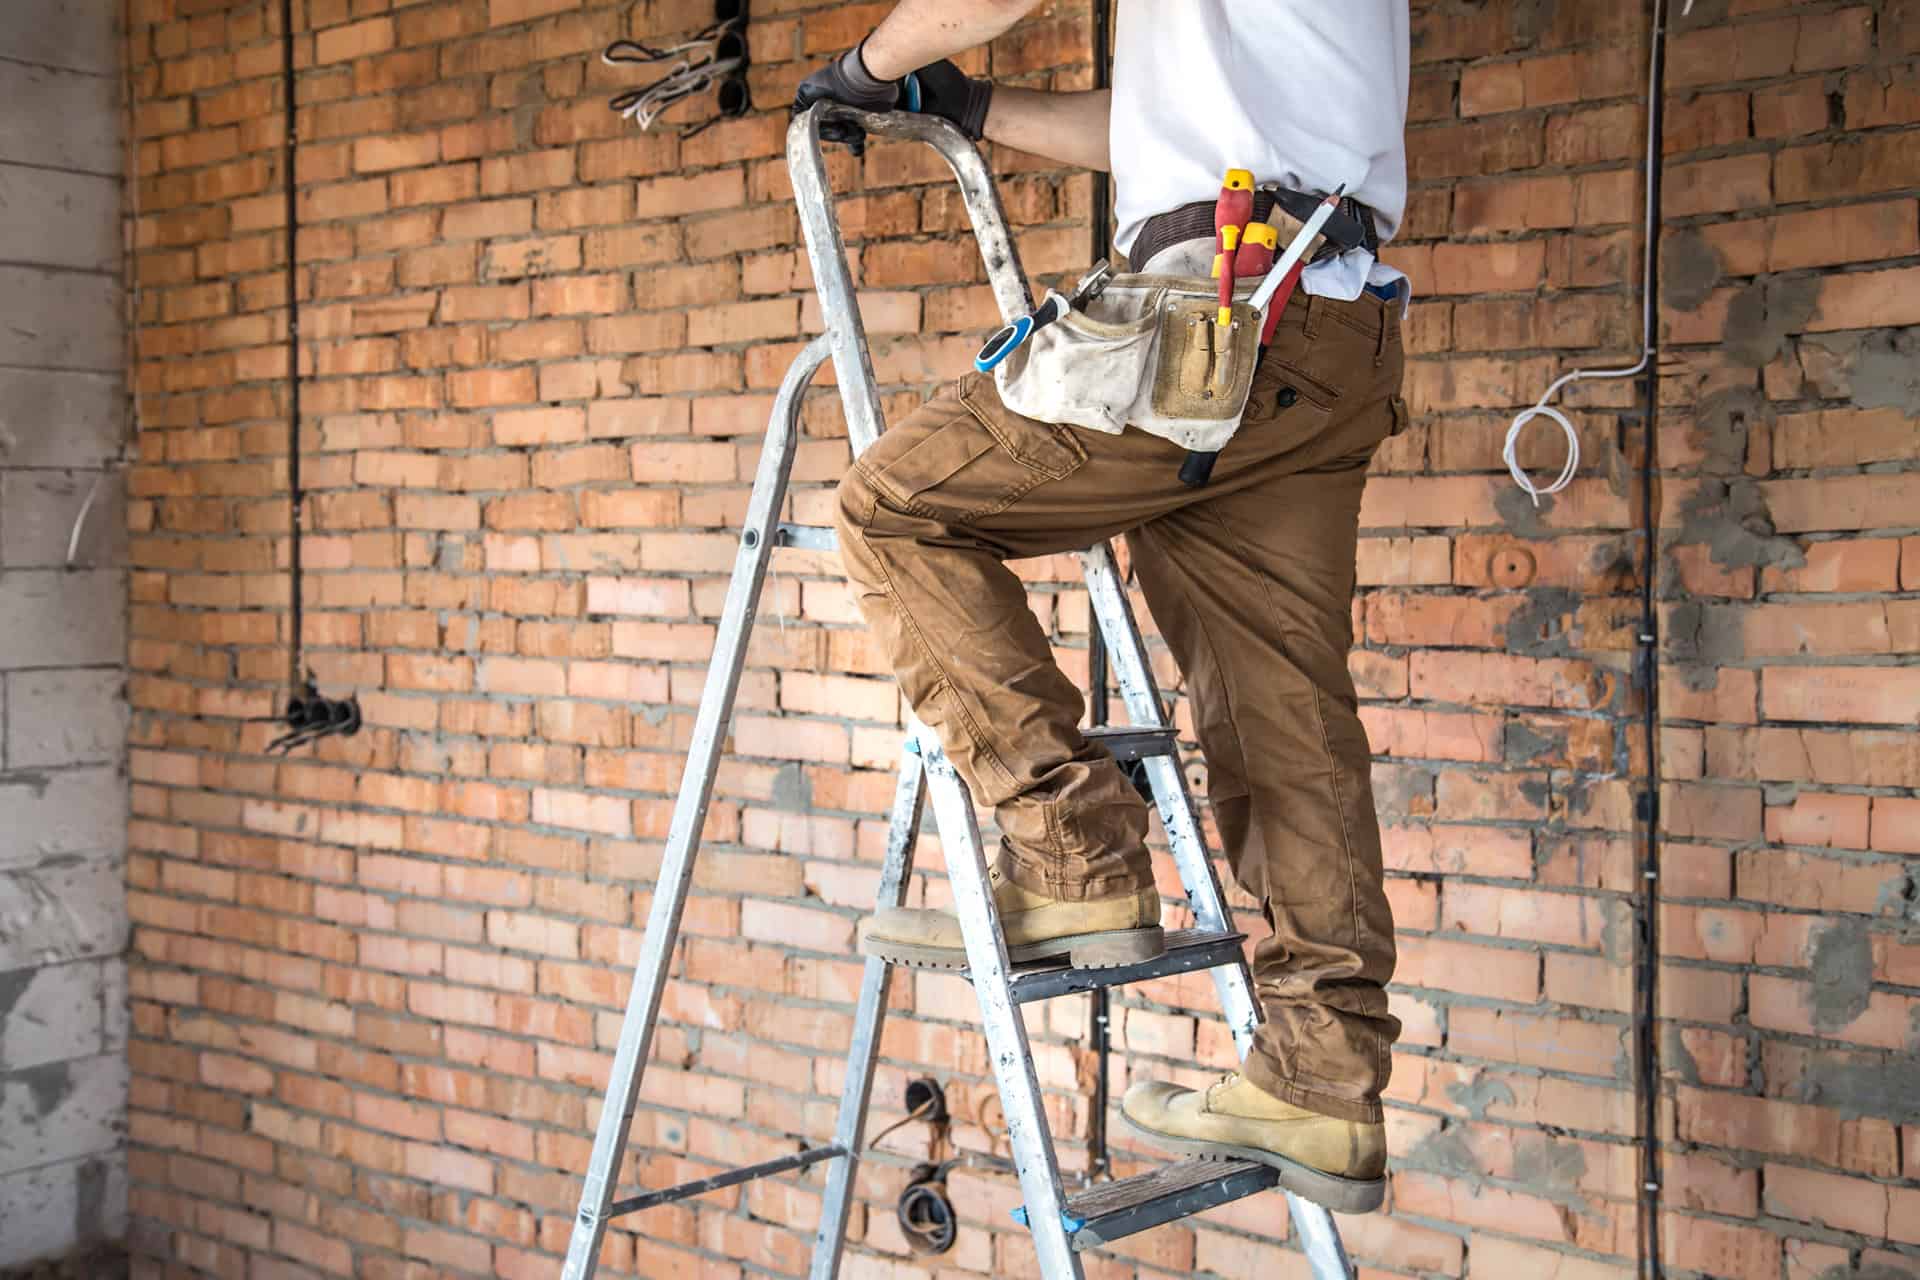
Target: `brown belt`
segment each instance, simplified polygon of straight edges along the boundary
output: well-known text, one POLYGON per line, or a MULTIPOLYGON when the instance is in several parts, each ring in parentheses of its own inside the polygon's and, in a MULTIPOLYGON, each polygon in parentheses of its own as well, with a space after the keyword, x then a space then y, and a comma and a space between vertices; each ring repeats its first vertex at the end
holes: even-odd
MULTIPOLYGON (((1128 254, 1128 261, 1138 271, 1167 247, 1193 240, 1215 238, 1214 201, 1197 201, 1147 219, 1128 254)), ((1324 242, 1310 260, 1315 261, 1361 246, 1377 251, 1379 244, 1373 211, 1349 197, 1342 199, 1339 209, 1323 230, 1324 242)), ((1271 189, 1256 189, 1253 220, 1268 221, 1277 203, 1299 225, 1322 198, 1291 190, 1278 197, 1271 189)))

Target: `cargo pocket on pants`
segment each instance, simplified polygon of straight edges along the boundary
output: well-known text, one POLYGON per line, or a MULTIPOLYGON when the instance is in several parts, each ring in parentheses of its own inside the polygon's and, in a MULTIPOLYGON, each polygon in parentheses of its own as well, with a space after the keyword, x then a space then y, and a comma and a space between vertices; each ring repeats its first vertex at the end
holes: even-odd
POLYGON ((905 512, 956 525, 968 524, 1004 510, 1043 482, 1065 479, 1086 462, 1087 454, 1070 429, 1026 418, 1003 407, 987 379, 971 374, 953 392, 961 408, 890 459, 886 435, 870 454, 872 462, 864 468, 876 487, 905 512))

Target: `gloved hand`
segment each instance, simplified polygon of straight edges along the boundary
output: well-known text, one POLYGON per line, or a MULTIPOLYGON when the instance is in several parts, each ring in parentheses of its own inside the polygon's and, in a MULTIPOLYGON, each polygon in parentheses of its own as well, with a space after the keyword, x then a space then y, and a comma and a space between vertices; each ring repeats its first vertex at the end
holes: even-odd
MULTIPOLYGON (((903 82, 878 80, 870 74, 861 56, 865 41, 805 78, 797 88, 792 110, 797 115, 823 99, 873 112, 893 110, 903 98, 903 82)), ((858 155, 864 153, 865 131, 848 121, 829 121, 822 126, 821 135, 824 140, 845 143, 858 155)))
MULTIPOLYGON (((993 90, 993 82, 967 77, 950 59, 927 65, 901 81, 883 81, 871 76, 862 57, 860 45, 804 79, 797 89, 793 109, 796 114, 821 100, 830 100, 874 112, 902 109, 937 115, 954 123, 973 141, 981 140, 993 90)), ((856 155, 864 153, 865 131, 847 122, 835 121, 823 125, 822 138, 848 144, 856 155)))
POLYGON ((920 69, 914 74, 919 90, 919 101, 911 109, 942 117, 957 125, 971 141, 982 141, 994 87, 993 81, 968 77, 950 60, 941 60, 920 69))

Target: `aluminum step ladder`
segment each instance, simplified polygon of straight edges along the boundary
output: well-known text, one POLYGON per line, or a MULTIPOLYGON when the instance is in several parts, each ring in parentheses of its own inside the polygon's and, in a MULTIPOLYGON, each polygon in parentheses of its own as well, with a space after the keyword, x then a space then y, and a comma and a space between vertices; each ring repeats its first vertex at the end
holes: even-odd
MULTIPOLYGON (((819 1163, 830 1165, 810 1268, 810 1280, 829 1280, 837 1274, 855 1184, 888 987, 889 962, 867 958, 848 1053, 848 1066, 833 1143, 668 1189, 616 1199, 617 1182, 760 592, 774 552, 780 547, 832 550, 835 532, 781 522, 802 398, 815 372, 831 357, 855 453, 865 450, 883 429, 877 390, 820 145, 822 122, 847 118, 877 136, 923 142, 937 149, 955 172, 1001 311, 1008 320, 1030 312, 1030 295, 992 178, 974 145, 944 120, 917 114, 872 115, 823 102, 797 118, 788 132, 788 161, 827 330, 799 352, 776 396, 704 689, 562 1276, 564 1280, 593 1280, 608 1224, 617 1216, 819 1163)), ((1057 962, 1012 966, 990 904, 985 855, 970 796, 931 731, 914 720, 903 752, 876 905, 902 904, 925 801, 933 805, 1024 1202, 1016 1217, 1028 1227, 1047 1280, 1084 1280, 1079 1252, 1268 1189, 1276 1174, 1256 1162, 1191 1159, 1068 1195, 1062 1185, 1020 1010, 1022 1003, 1190 971, 1209 969, 1240 1055, 1248 1053, 1260 1011, 1176 754, 1175 740, 1110 549, 1104 544, 1080 554, 1093 609, 1132 725, 1095 731, 1119 759, 1144 766, 1197 926, 1168 934, 1166 954, 1145 963, 1078 971, 1057 962)), ((1291 1218, 1316 1280, 1352 1280, 1353 1273, 1330 1212, 1289 1194, 1291 1218)))

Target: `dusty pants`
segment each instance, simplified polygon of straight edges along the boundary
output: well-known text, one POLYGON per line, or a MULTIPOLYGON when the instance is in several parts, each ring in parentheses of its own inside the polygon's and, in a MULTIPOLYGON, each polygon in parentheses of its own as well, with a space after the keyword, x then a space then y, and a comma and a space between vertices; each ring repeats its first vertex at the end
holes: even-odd
POLYGON ((939 737, 980 803, 992 805, 1004 835, 1001 864, 1015 882, 1061 899, 1107 897, 1150 885, 1146 806, 1109 755, 1078 731, 1084 700, 1058 666, 1008 559, 1073 552, 1124 532, 1146 601, 1185 678, 1225 852, 1238 883, 1262 903, 1273 934, 1256 948, 1254 975, 1266 1017, 1245 1070, 1255 1085, 1296 1105, 1339 1118, 1377 1121, 1398 1026, 1384 994, 1396 955, 1369 779, 1370 755, 1347 668, 1359 506, 1368 463, 1379 442, 1405 423, 1398 307, 1371 296, 1344 302, 1300 295, 1291 303, 1256 374, 1245 420, 1202 489, 1180 483, 1181 448, 1136 429, 1117 435, 1032 421, 1003 407, 990 376, 969 375, 887 430, 840 484, 840 549, 862 611, 888 650, 906 697, 939 737))

